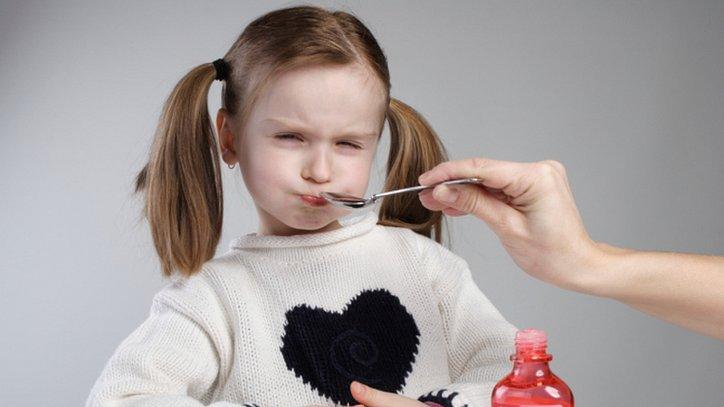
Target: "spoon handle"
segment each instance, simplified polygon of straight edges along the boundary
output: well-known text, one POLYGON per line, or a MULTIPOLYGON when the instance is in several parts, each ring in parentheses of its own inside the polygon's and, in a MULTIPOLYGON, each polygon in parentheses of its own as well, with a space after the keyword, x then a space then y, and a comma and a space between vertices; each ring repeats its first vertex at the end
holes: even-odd
POLYGON ((413 192, 433 188, 438 185, 443 184, 449 185, 454 184, 464 184, 479 183, 483 183, 483 180, 479 178, 464 178, 460 179, 456 179, 444 181, 434 184, 427 186, 419 186, 411 187, 389 191, 376 194, 372 195, 371 199, 373 201, 381 197, 402 193, 409 192, 413 192))

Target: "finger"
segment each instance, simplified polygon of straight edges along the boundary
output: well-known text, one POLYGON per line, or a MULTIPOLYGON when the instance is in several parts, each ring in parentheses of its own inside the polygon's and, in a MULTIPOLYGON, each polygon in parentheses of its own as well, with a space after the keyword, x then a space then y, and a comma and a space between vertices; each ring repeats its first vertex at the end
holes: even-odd
POLYGON ((452 208, 446 208, 441 211, 446 215, 455 217, 468 215, 468 213, 452 208))
MULTIPOLYGON (((468 213, 449 207, 450 206, 435 199, 432 194, 432 190, 425 190, 418 194, 421 204, 428 209, 434 211, 442 211, 445 215, 452 216, 463 216, 468 214, 468 213)), ((501 192, 496 190, 491 192, 492 195, 502 201, 506 202, 507 197, 501 192)))
POLYGON ((432 194, 432 190, 428 189, 423 191, 418 194, 421 204, 426 208, 432 211, 440 211, 448 207, 448 205, 436 200, 432 194))
POLYGON ((426 190, 419 194, 419 198, 422 205, 428 209, 434 211, 442 211, 445 215, 452 216, 460 216, 467 215, 467 213, 458 210, 450 207, 446 204, 440 202, 435 199, 432 195, 432 190, 426 190))
POLYGON ((417 177, 420 185, 430 185, 452 179, 474 177, 481 178, 484 186, 501 190, 506 194, 512 197, 520 195, 523 191, 519 181, 530 172, 531 164, 507 161, 501 161, 485 158, 476 157, 460 160, 444 162, 417 177))
POLYGON ((507 195, 491 192, 482 187, 475 185, 457 185, 453 186, 439 185, 432 190, 433 199, 446 204, 449 208, 464 213, 470 213, 486 222, 499 235, 505 228, 508 233, 512 227, 522 227, 525 222, 524 216, 514 208, 510 206, 507 195))
POLYGON ((353 397, 359 402, 363 404, 367 407, 387 407, 391 406, 402 407, 415 407, 418 405, 415 401, 399 395, 378 390, 355 381, 350 384, 350 389, 353 397))

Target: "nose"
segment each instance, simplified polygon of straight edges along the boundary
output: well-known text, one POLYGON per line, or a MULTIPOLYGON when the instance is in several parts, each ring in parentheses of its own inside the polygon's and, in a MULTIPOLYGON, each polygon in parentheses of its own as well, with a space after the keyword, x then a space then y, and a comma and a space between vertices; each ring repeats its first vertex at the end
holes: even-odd
POLYGON ((331 177, 332 167, 332 160, 328 152, 320 148, 311 153, 305 158, 305 162, 302 168, 302 177, 307 180, 310 180, 317 183, 324 183, 329 181, 331 177))

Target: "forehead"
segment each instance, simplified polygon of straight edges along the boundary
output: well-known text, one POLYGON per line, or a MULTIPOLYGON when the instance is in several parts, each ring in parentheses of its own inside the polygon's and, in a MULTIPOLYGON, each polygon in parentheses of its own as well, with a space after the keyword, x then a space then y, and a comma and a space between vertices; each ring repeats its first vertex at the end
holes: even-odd
POLYGON ((353 127, 359 131, 378 132, 385 108, 384 104, 386 97, 382 82, 371 72, 357 65, 348 65, 340 66, 326 65, 300 68, 280 74, 271 81, 259 95, 249 118, 250 124, 260 126, 279 126, 280 118, 289 123, 299 123, 321 132, 328 131, 332 132, 353 127))

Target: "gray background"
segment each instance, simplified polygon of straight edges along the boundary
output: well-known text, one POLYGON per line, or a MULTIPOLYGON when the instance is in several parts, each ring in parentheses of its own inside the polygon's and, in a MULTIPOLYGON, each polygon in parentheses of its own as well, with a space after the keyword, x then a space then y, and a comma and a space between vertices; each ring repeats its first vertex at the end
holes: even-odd
MULTIPOLYGON (((724 197, 724 1, 554 1, 418 2, 314 2, 353 11, 367 23, 387 54, 392 75, 392 94, 421 111, 444 139, 452 158, 483 156, 512 161, 558 160, 565 163, 579 208, 592 238, 625 247, 724 255, 722 204, 724 197)), ((4 1, 0 9, 0 203, 1 284, 0 289, 0 405, 81 405, 112 351, 148 314, 152 296, 163 284, 146 223, 139 221, 140 201, 130 195, 133 177, 143 164, 162 104, 174 84, 193 66, 222 56, 247 23, 267 11, 298 2, 182 2, 4 1)), ((539 327, 549 333, 553 370, 570 384, 579 406, 721 406, 724 402, 724 343, 654 319, 613 301, 567 292, 534 279, 518 269, 483 222, 469 216, 452 221, 453 250, 468 260, 480 287, 510 321, 520 327, 539 327)), ((238 172, 224 168, 226 211, 220 254, 233 237, 256 230, 255 211, 238 172)), ((216 81, 210 94, 210 112, 217 110, 220 86, 216 81)), ((378 173, 369 191, 377 191, 386 151, 380 150, 378 173)))

